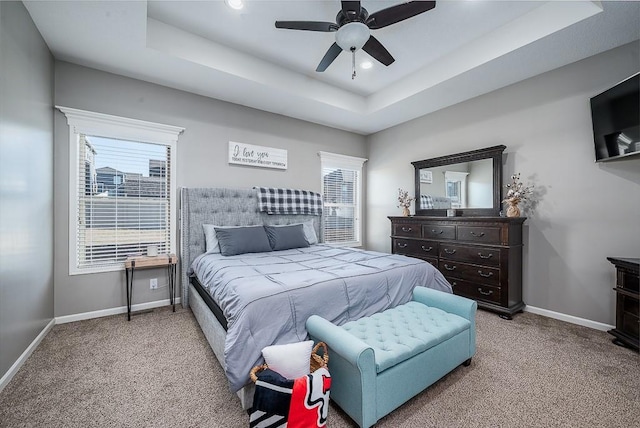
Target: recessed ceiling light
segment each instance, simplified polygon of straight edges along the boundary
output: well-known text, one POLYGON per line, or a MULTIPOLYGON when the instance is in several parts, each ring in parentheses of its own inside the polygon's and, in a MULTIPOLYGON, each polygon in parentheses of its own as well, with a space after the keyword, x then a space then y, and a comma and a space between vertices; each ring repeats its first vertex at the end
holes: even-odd
POLYGON ((361 68, 364 69, 370 69, 372 66, 373 65, 371 61, 363 61, 360 65, 361 68))
POLYGON ((239 10, 243 8, 244 7, 243 0, 225 0, 225 3, 230 7, 236 10, 239 10))

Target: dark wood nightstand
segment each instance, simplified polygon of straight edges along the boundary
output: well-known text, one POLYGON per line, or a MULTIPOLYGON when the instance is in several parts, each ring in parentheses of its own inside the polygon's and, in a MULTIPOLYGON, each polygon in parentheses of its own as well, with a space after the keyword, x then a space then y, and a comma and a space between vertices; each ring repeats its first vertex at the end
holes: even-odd
POLYGON ((640 306, 639 301, 639 283, 640 259, 636 258, 624 258, 606 257, 610 262, 616 266, 616 286, 614 289, 616 292, 616 328, 608 331, 616 338, 612 341, 617 344, 629 347, 638 351, 639 347, 639 325, 640 321, 639 310, 640 306))
POLYGON ((168 276, 170 299, 170 304, 173 305, 173 310, 175 313, 175 285, 176 269, 178 258, 175 254, 162 254, 157 256, 136 256, 130 257, 125 260, 127 304, 127 316, 129 321, 131 317, 132 291, 133 285, 133 278, 135 269, 157 268, 166 266, 168 271, 168 276))

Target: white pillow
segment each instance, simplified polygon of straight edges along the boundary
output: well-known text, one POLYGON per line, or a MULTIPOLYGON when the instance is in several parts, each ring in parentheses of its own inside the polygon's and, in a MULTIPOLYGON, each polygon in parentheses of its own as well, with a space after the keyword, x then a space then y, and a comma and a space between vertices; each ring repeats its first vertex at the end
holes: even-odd
POLYGON ((202 224, 205 236, 205 253, 221 253, 221 251, 216 233, 215 228, 226 228, 249 227, 260 226, 262 225, 238 226, 222 226, 210 224, 202 224))
POLYGON ((315 231, 314 226, 313 220, 309 220, 304 222, 303 223, 303 228, 305 236, 306 239, 310 246, 318 243, 318 239, 315 231))
POLYGON ((318 243, 318 239, 314 227, 314 220, 309 220, 302 223, 293 223, 289 224, 271 225, 276 227, 283 226, 289 226, 301 224, 303 225, 303 231, 305 236, 305 240, 307 241, 309 245, 313 245, 318 243))
POLYGON ((205 236, 205 253, 220 253, 220 250, 218 241, 215 230, 215 225, 209 224, 202 224, 205 236))
POLYGON ((274 345, 265 347, 262 351, 263 356, 270 369, 289 379, 295 379, 307 375, 310 370, 310 358, 313 346, 313 340, 282 345, 274 345))

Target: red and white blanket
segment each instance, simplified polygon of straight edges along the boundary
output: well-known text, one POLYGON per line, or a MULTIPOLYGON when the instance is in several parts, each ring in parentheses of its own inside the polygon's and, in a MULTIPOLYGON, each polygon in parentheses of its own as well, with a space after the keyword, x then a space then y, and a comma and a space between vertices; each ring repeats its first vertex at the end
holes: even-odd
POLYGON ((258 372, 253 405, 250 414, 250 428, 274 428, 278 427, 297 428, 325 427, 328 413, 331 379, 328 370, 323 367, 310 374, 296 379, 286 379, 273 370, 268 369, 258 372))

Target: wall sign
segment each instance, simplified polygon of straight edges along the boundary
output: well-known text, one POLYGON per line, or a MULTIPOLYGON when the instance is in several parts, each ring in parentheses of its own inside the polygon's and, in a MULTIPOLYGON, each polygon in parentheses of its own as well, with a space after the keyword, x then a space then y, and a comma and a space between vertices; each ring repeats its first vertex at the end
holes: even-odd
POLYGON ((420 182, 423 183, 431 183, 433 182, 432 171, 431 171, 424 169, 420 169, 419 173, 420 175, 420 182))
POLYGON ((228 163, 267 168, 287 169, 287 150, 253 145, 229 141, 228 163))

